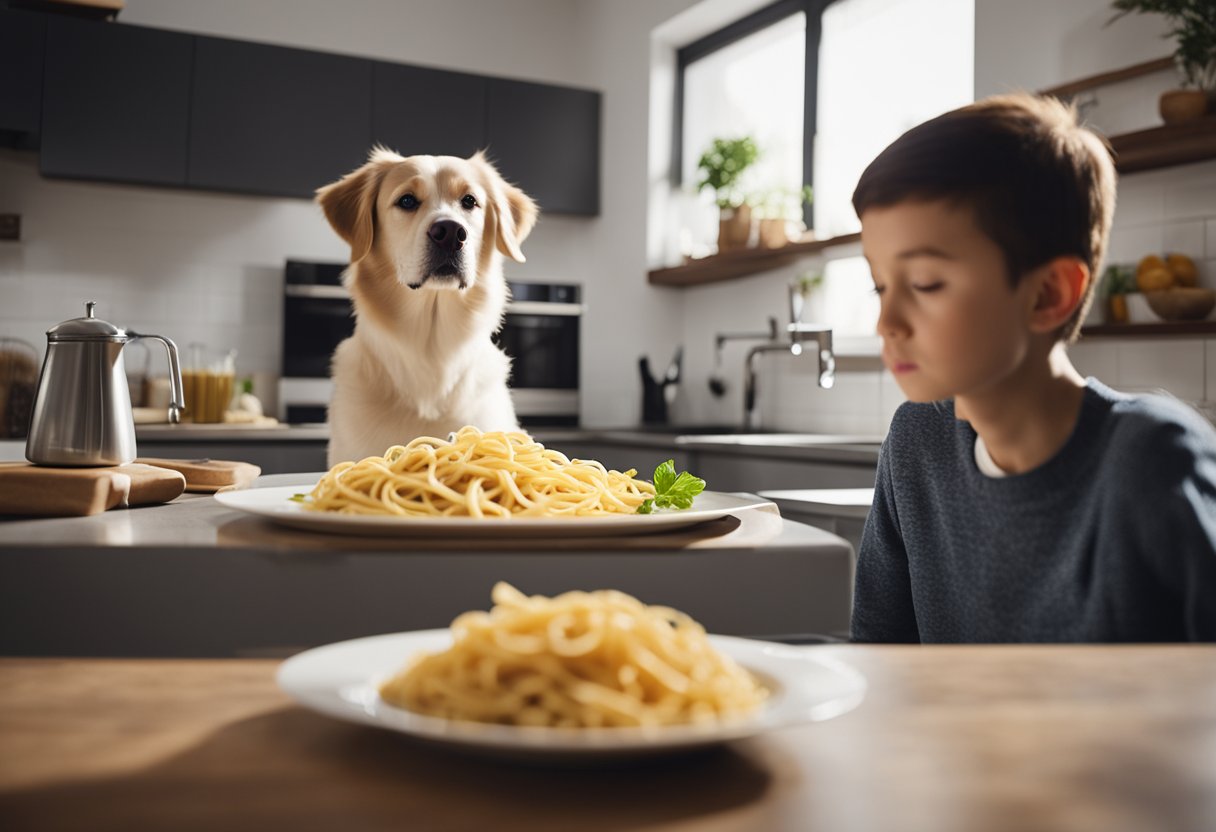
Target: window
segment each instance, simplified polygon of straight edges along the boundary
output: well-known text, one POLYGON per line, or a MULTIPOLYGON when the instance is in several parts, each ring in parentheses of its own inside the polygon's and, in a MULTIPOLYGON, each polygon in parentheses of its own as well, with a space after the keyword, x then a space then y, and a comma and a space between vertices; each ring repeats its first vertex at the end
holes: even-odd
MULTIPOLYGON (((974 0, 781 0, 678 50, 672 170, 677 185, 691 191, 697 182, 697 160, 714 138, 754 137, 762 155, 743 177, 743 189, 760 200, 776 189, 795 195, 804 183, 814 186, 813 222, 805 216, 820 238, 852 233, 860 227, 851 209, 851 193, 862 170, 887 144, 912 125, 973 99, 974 0)), ((713 202, 708 192, 700 200, 713 202)))
MULTIPOLYGON (((813 133, 813 101, 808 102, 806 82, 808 20, 812 22, 811 39, 817 29, 820 10, 827 0, 782 0, 679 50, 676 133, 673 146, 674 170, 682 187, 692 190, 698 180, 697 161, 715 138, 737 139, 748 135, 755 140, 761 155, 741 179, 741 188, 753 198, 774 206, 783 201, 796 210, 798 192, 809 179, 810 147, 802 138, 807 134, 807 113, 812 115, 810 126, 813 133)), ((701 199, 712 202, 708 191, 701 199)))

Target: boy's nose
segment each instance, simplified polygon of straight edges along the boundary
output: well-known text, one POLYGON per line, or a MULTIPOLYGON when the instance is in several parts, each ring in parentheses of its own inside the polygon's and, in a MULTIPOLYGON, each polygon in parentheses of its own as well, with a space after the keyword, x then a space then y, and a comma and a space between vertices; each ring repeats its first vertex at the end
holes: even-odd
POLYGON ((885 339, 906 337, 909 332, 905 321, 897 312, 894 303, 883 303, 880 308, 880 312, 876 326, 876 334, 885 339))

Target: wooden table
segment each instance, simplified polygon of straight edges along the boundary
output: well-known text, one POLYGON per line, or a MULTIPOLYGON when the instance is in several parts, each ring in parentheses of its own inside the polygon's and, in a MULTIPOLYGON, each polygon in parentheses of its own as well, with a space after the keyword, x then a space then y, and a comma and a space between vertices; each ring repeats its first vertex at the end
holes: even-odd
POLYGON ((845 716, 702 753, 610 768, 538 768, 457 755, 380 730, 334 721, 294 706, 274 685, 275 661, 0 659, 0 828, 119 830, 611 830, 1013 830, 1216 830, 1216 646, 1105 647, 1045 646, 972 647, 814 646, 853 664, 867 675, 871 688, 862 706, 845 716))

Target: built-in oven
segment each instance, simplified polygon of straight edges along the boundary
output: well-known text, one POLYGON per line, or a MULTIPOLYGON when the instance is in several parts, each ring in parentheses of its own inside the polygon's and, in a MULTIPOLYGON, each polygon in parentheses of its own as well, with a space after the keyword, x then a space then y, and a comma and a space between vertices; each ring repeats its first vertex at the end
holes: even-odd
MULTIPOLYGON (((512 358, 511 391, 517 415, 522 426, 577 426, 579 417, 581 288, 577 285, 510 282, 511 296, 502 327, 492 338, 512 358)), ((330 363, 335 347, 355 330, 351 300, 340 278, 347 264, 288 260, 285 269, 283 351, 280 386, 280 418, 290 423, 324 422, 331 390, 330 363)))

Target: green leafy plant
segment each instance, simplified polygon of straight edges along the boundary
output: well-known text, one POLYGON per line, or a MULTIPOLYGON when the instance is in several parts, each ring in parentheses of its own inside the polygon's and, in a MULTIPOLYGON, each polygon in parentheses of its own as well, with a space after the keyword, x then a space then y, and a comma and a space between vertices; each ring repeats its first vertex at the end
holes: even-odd
POLYGON ((654 472, 653 482, 656 492, 656 497, 645 500, 637 510, 637 514, 650 514, 657 508, 687 509, 691 507, 694 498, 703 491, 706 485, 705 481, 687 472, 676 473, 673 460, 667 460, 659 465, 654 472))
POLYGON ((1178 45, 1174 53, 1175 61, 1186 82, 1208 91, 1216 90, 1216 3, 1211 0, 1112 0, 1112 7, 1118 11, 1107 24, 1133 13, 1160 14, 1168 20, 1170 27, 1167 37, 1173 37, 1178 45))
POLYGON ((1106 296, 1111 296, 1130 293, 1136 291, 1135 276, 1135 267, 1127 265, 1109 265, 1103 273, 1102 282, 1106 296))
POLYGON ((751 137, 746 136, 736 139, 715 138, 709 149, 702 154, 698 162, 699 179, 697 189, 713 188, 717 205, 723 209, 737 207, 745 201, 738 187, 739 179, 743 172, 754 163, 759 156, 759 149, 751 137))

